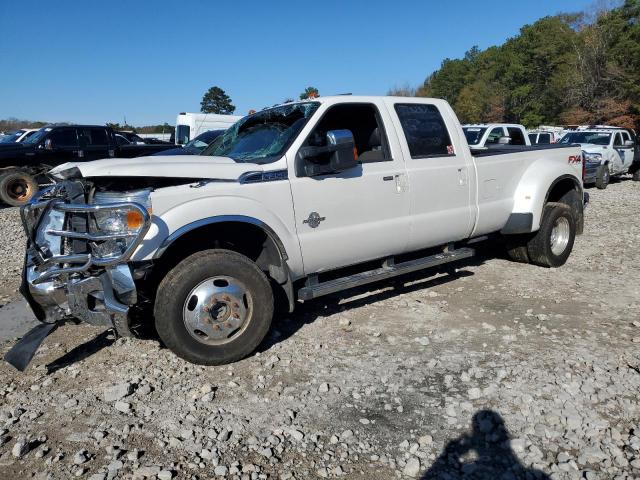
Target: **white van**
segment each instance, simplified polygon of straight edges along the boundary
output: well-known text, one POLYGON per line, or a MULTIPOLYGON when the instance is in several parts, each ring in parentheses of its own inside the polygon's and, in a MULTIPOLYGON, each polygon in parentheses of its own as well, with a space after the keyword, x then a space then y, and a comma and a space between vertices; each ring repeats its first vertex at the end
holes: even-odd
POLYGON ((207 113, 189 113, 183 112, 178 114, 176 122, 175 133, 175 143, 179 145, 185 144, 190 140, 202 133, 211 130, 226 130, 243 116, 226 115, 207 113))

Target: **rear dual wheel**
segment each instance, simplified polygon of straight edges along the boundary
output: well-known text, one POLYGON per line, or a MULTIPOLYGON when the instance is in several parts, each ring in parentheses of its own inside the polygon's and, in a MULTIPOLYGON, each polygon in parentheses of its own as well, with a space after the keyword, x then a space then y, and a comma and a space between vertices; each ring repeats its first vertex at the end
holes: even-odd
POLYGON ((531 263, 544 267, 559 267, 565 264, 572 250, 576 234, 576 219, 568 205, 561 203, 550 202, 545 205, 543 216, 539 230, 533 234, 527 234, 507 237, 507 251, 511 259, 523 263, 531 263))

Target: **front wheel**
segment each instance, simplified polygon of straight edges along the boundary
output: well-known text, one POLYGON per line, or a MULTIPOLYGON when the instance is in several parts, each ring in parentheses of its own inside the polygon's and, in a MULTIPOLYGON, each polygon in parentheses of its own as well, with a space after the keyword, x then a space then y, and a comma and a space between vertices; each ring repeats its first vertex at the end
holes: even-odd
POLYGON ((274 306, 273 294, 268 279, 255 263, 243 255, 229 250, 207 250, 191 255, 182 261, 168 273, 159 286, 154 310, 156 329, 164 344, 180 357, 192 363, 204 365, 218 365, 234 362, 252 353, 268 333, 272 321, 274 306))
POLYGON ((569 206, 561 203, 548 203, 545 207, 541 223, 540 228, 528 243, 527 249, 531 263, 539 266, 548 267, 559 267, 565 264, 572 250, 575 239, 576 231, 576 220, 569 206))
POLYGON ((595 184, 598 189, 606 189, 610 181, 610 174, 608 165, 601 165, 598 169, 596 177, 596 181, 595 184))
POLYGON ((640 168, 637 168, 632 174, 632 181, 640 182, 640 168))

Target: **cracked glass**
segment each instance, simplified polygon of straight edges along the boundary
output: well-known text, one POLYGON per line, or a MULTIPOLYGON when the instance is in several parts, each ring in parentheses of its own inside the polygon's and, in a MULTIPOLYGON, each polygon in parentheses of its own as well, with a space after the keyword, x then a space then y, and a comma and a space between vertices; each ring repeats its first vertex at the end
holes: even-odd
POLYGON ((203 151, 202 155, 229 157, 238 162, 264 164, 274 162, 280 158, 319 107, 320 102, 303 102, 282 105, 266 109, 243 118, 237 122, 203 151))

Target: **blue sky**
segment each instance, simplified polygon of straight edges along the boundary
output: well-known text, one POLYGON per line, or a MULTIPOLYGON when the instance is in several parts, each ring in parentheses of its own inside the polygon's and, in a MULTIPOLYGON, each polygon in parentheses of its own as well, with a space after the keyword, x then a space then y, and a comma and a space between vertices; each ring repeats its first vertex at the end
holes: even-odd
POLYGON ((22 119, 87 123, 122 122, 124 115, 129 123, 137 126, 166 122, 173 124, 179 111, 198 111, 202 95, 211 85, 220 85, 231 97, 239 114, 279 102, 288 97, 296 98, 307 85, 316 86, 323 95, 350 92, 357 94, 385 94, 390 87, 407 83, 417 85, 447 57, 461 57, 473 44, 485 49, 517 34, 521 26, 547 15, 586 9, 594 0, 440 1, 335 1, 301 2, 271 0, 253 1, 155 0, 151 1, 35 0, 27 2, 0 0, 0 118, 17 117, 22 119))

